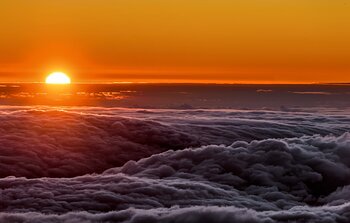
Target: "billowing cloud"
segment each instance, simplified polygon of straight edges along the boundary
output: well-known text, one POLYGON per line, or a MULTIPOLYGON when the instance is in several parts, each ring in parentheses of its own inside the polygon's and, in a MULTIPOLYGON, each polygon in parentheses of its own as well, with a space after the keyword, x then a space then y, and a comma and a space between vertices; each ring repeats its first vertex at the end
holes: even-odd
POLYGON ((250 141, 256 139, 281 138, 317 134, 326 135, 331 133, 337 135, 350 129, 346 123, 348 116, 319 116, 307 114, 293 115, 287 113, 273 112, 205 111, 178 111, 170 110, 156 111, 99 109, 91 110, 71 110, 67 111, 26 109, 21 111, 4 111, 0 118, 0 177, 12 176, 33 178, 38 177, 71 177, 91 173, 100 173, 110 168, 120 166, 130 160, 136 160, 171 149, 176 150, 210 144, 223 144, 228 145, 235 141, 240 140, 250 141))
POLYGON ((0 169, 2 176, 0 180, 0 222, 281 222, 350 222, 350 207, 348 202, 350 198, 350 148, 349 117, 345 114, 322 114, 257 111, 217 111, 133 110, 95 109, 60 111, 30 109, 17 112, 3 111, 0 127, 1 132, 0 169))
POLYGON ((59 111, 30 111, 0 116, 0 148, 0 177, 10 176, 41 177, 47 176, 52 177, 66 177, 77 176, 88 173, 100 172, 112 167, 119 166, 132 159, 136 160, 169 149, 182 149, 186 147, 200 145, 199 141, 189 135, 155 122, 135 119, 115 117, 109 117, 94 115, 84 115, 59 111))

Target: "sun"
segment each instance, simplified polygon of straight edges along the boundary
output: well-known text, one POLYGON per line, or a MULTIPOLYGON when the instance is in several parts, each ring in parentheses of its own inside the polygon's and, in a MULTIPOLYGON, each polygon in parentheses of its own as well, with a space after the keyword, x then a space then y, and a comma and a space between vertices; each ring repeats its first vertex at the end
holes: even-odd
POLYGON ((70 84, 71 82, 71 81, 68 75, 62 72, 54 72, 50 74, 49 74, 46 79, 45 83, 48 84, 70 84))

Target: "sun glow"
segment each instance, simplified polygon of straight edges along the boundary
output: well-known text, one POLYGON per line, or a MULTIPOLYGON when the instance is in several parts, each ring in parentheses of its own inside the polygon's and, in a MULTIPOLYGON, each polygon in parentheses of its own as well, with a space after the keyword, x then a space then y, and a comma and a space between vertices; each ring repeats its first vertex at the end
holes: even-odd
POLYGON ((48 84, 70 84, 71 82, 70 78, 69 77, 69 76, 62 72, 54 72, 52 73, 48 76, 47 77, 45 83, 48 84))

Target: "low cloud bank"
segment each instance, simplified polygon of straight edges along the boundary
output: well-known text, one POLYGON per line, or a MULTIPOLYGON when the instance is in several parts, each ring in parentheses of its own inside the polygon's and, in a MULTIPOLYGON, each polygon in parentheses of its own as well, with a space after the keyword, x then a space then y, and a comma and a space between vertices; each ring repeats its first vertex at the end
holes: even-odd
POLYGON ((17 223, 36 222, 40 223, 107 222, 139 223, 144 222, 195 222, 264 222, 350 222, 350 137, 349 116, 345 114, 315 114, 299 112, 235 111, 196 110, 192 111, 156 110, 72 109, 67 111, 26 109, 24 110, 0 110, 0 222, 17 223))
POLYGON ((120 166, 130 160, 136 160, 170 149, 182 149, 187 147, 200 145, 199 141, 194 137, 156 122, 136 119, 79 114, 60 111, 25 111, 27 112, 15 113, 0 117, 0 177, 11 176, 20 176, 32 178, 39 177, 68 177, 77 176, 89 173, 101 172, 109 168, 120 166))
POLYGON ((0 180, 1 202, 0 209, 3 213, 0 218, 9 222, 23 222, 31 220, 35 222, 68 222, 72 221, 101 222, 202 222, 206 219, 216 222, 286 222, 290 221, 317 222, 348 222, 350 218, 348 201, 350 180, 350 149, 350 134, 346 133, 339 137, 331 136, 308 136, 286 139, 271 139, 251 142, 237 141, 229 146, 210 145, 198 148, 164 152, 136 162, 131 160, 121 167, 109 169, 103 173, 70 178, 44 178, 32 179, 9 177, 0 180))
POLYGON ((339 135, 346 131, 350 131, 350 126, 346 124, 350 117, 342 115, 327 116, 323 115, 313 115, 309 113, 294 114, 279 112, 271 112, 253 111, 249 112, 233 111, 215 111, 207 110, 187 111, 165 110, 139 110, 121 109, 117 110, 100 108, 62 111, 46 109, 42 110, 29 109, 23 110, 3 110, 0 119, 0 177, 12 176, 32 178, 41 177, 72 177, 92 173, 100 173, 110 168, 121 166, 130 160, 138 160, 168 150, 178 150, 212 144, 219 144, 229 145, 233 142, 241 140, 248 141, 259 139, 294 137, 317 134, 326 135, 330 134, 339 135))

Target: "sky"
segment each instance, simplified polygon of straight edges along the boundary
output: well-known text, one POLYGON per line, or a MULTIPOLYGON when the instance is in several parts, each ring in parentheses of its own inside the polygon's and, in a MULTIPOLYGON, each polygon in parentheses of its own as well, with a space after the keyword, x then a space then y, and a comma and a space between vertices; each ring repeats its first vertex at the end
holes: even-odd
POLYGON ((344 0, 234 0, 73 0, 48 1, 44 0, 6 0, 0 2, 0 82, 10 82, 43 81, 48 73, 59 70, 68 73, 74 82, 112 82, 116 81, 139 82, 199 82, 222 83, 308 83, 331 82, 350 82, 350 1, 344 0))

